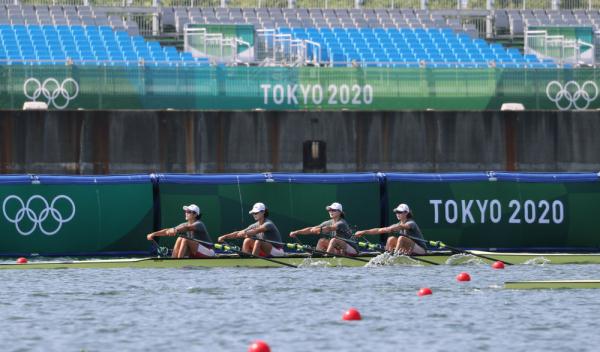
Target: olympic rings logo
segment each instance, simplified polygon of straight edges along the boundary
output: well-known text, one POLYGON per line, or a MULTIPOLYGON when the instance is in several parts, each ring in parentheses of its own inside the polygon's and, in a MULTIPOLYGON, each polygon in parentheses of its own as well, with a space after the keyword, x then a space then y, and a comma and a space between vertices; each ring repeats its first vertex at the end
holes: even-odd
POLYGON ((598 97, 599 91, 597 84, 593 81, 585 81, 581 86, 575 81, 569 81, 563 86, 559 81, 552 81, 547 84, 546 91, 548 99, 555 103, 559 110, 568 110, 573 107, 577 110, 584 110, 588 108, 591 102, 592 102, 598 97))
POLYGON ((35 102, 42 94, 47 101, 48 105, 52 104, 56 109, 63 109, 67 107, 71 100, 75 99, 78 95, 79 91, 79 85, 73 78, 67 78, 60 83, 54 78, 48 78, 41 83, 37 78, 28 78, 24 83, 23 88, 24 96, 35 102), (61 106, 57 101, 57 97, 62 96, 64 102, 61 106))
POLYGON ((10 222, 14 224, 18 233, 24 236, 27 236, 34 232, 38 226, 43 235, 53 235, 59 232, 63 224, 72 220, 76 212, 76 208, 72 199, 64 195, 57 195, 49 205, 45 198, 39 195, 34 195, 29 198, 26 203, 18 196, 14 195, 10 195, 3 201, 2 208, 4 217, 10 222), (71 209, 70 214, 63 215, 56 207, 56 203, 60 200, 66 201, 71 209), (17 203, 18 209, 15 214, 7 214, 7 205, 11 200, 17 203), (31 207, 33 201, 39 200, 44 207, 38 215, 31 207), (49 216, 59 225, 53 229, 49 229, 45 226, 48 226, 49 216), (26 218, 34 225, 29 229, 23 229, 22 226, 28 226, 21 223, 26 218))

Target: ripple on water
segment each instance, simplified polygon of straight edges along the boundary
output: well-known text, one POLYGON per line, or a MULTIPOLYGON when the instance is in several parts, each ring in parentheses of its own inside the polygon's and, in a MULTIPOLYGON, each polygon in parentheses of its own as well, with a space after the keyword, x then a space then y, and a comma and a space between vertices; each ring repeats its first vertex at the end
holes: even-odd
POLYGON ((204 294, 211 295, 220 295, 224 293, 224 290, 220 288, 216 287, 188 287, 187 290, 188 293, 204 294))
POLYGON ((125 292, 117 290, 116 290, 108 290, 104 291, 101 291, 93 293, 93 295, 98 296, 116 296, 121 295, 125 292))

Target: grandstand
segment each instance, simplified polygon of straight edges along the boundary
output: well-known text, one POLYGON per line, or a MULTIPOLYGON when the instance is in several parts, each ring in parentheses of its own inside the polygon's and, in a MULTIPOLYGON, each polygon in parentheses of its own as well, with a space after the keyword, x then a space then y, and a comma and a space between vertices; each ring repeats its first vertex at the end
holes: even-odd
MULTIPOLYGON (((590 1, 584 10, 580 5, 565 10, 566 3, 554 1, 544 8, 518 9, 508 3, 461 1, 456 2, 422 1, 411 8, 365 1, 327 2, 320 9, 301 1, 281 3, 244 3, 231 0, 218 3, 120 1, 56 0, 6 0, 0 6, 0 67, 23 67, 7 71, 5 106, 17 106, 22 99, 45 99, 52 108, 121 108, 133 102, 147 108, 175 107, 193 109, 205 107, 217 110, 222 104, 239 108, 276 108, 282 104, 289 108, 322 107, 324 99, 334 107, 375 109, 397 107, 436 108, 451 106, 496 108, 506 99, 526 100, 541 107, 586 108, 595 101, 594 85, 585 80, 578 83, 578 90, 569 93, 572 99, 564 102, 566 82, 553 82, 560 69, 595 66, 595 40, 600 24, 600 14, 590 1), (113 84, 90 85, 95 76, 113 84), (589 31, 582 35, 568 30, 577 27, 589 31), (270 70, 249 70, 262 66, 282 68, 270 70), (29 68, 53 66, 54 71, 29 68), (300 94, 300 83, 309 83, 300 94), (351 103, 347 93, 355 92, 351 103), (308 99, 307 86, 313 91, 308 99), (97 94, 112 98, 98 99, 97 94), (338 91, 344 99, 336 100, 338 91), (567 30, 556 33, 555 28, 567 30)), ((587 77, 586 71, 578 71, 578 76, 587 77)))
MULTIPOLYGON (((549 58, 539 58, 534 55, 522 55, 519 50, 488 42, 478 37, 521 37, 528 26, 589 26, 597 32, 600 28, 600 13, 595 10, 517 10, 494 9, 484 15, 494 19, 485 25, 491 28, 477 28, 473 21, 463 21, 460 16, 461 11, 453 10, 362 8, 345 9, 190 7, 156 7, 151 17, 159 22, 152 24, 152 32, 140 28, 133 16, 114 15, 115 11, 105 7, 61 5, 25 5, 17 4, 0 5, 0 62, 10 65, 27 64, 64 64, 137 66, 142 65, 183 66, 208 65, 210 56, 195 57, 189 52, 179 52, 172 46, 160 46, 157 42, 145 40, 141 35, 168 33, 170 29, 180 36, 190 24, 251 24, 259 32, 256 64, 277 49, 273 43, 288 38, 278 49, 283 50, 300 41, 307 53, 302 58, 309 63, 328 66, 402 67, 521 68, 556 68, 558 63, 549 58), (313 55, 317 47, 319 56, 313 55)), ((482 17, 482 13, 473 13, 473 18, 482 17)), ((144 26, 149 21, 139 21, 144 26)), ((284 57, 286 62, 295 61, 284 57)))

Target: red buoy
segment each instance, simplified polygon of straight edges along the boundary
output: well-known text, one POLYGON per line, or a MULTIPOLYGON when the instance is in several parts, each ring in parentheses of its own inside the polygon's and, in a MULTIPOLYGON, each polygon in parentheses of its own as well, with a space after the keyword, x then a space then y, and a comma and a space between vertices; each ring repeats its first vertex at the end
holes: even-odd
POLYGON ((471 279, 470 275, 466 272, 462 272, 456 276, 456 280, 460 282, 470 281, 471 279))
POLYGON ((249 346, 248 351, 249 352, 269 352, 271 351, 269 345, 265 342, 261 340, 256 340, 249 346))
POLYGON ((492 266, 495 269, 504 269, 505 267, 504 263, 501 261, 497 261, 493 263, 492 266))
POLYGON ((18 264, 25 264, 29 261, 24 257, 19 257, 16 262, 18 264))
POLYGON ((432 294, 432 290, 430 288, 424 287, 426 288, 422 288, 417 292, 418 296, 423 296, 430 295, 432 294))
POLYGON ((344 314, 342 318, 344 320, 350 321, 351 320, 361 320, 362 318, 358 310, 354 308, 349 308, 344 314))

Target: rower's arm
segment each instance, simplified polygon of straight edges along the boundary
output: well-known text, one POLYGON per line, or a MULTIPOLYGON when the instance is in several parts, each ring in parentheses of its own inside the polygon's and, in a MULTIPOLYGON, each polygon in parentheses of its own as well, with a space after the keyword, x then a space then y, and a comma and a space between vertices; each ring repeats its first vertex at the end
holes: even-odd
POLYGON ((321 230, 319 231, 323 233, 327 232, 330 232, 337 231, 337 224, 335 223, 333 224, 328 226, 316 227, 317 228, 321 230))
POLYGON ((266 224, 263 224, 263 225, 250 229, 243 230, 245 238, 246 237, 247 237, 255 235, 259 233, 262 233, 267 231, 267 227, 266 224))
POLYGON ((355 234, 355 236, 360 237, 364 235, 373 235, 391 233, 399 230, 398 224, 395 224, 390 226, 381 228, 374 228, 366 230, 358 231, 355 234))
POLYGON ((174 236, 171 233, 172 228, 166 228, 168 229, 163 229, 149 234, 147 235, 147 239, 149 240, 153 240, 154 237, 170 236, 174 236))
POLYGON ((297 230, 291 232, 290 234, 293 238, 296 235, 300 235, 313 234, 313 232, 312 232, 314 228, 319 228, 317 227, 308 227, 304 228, 297 230))
POLYGON ((195 229, 195 226, 191 224, 181 224, 173 228, 176 234, 177 233, 191 231, 195 229))
POLYGON ((240 230, 242 231, 235 231, 218 237, 218 242, 221 242, 230 239, 232 239, 244 237, 244 230, 240 230))

